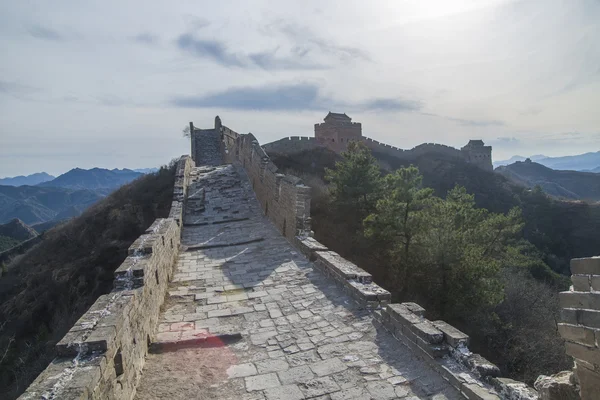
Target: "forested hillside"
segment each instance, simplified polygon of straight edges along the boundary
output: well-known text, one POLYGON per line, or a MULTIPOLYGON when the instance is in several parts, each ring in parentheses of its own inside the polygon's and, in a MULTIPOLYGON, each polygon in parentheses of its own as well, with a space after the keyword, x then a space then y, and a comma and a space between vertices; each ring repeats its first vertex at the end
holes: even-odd
POLYGON ((91 305, 99 295, 109 292, 112 288, 113 272, 126 257, 128 247, 156 218, 168 216, 172 199, 174 180, 174 167, 170 166, 148 175, 122 187, 88 209, 80 216, 45 232, 42 242, 3 268, 8 272, 0 278, 0 389, 2 399, 15 399, 54 357, 54 346, 75 322, 91 305))
POLYGON ((531 191, 513 184, 500 175, 440 156, 425 156, 415 161, 415 167, 409 168, 396 159, 374 154, 361 145, 342 157, 324 149, 318 149, 289 156, 271 154, 272 160, 288 173, 299 175, 313 188, 311 215, 316 238, 369 271, 397 300, 418 302, 427 309, 430 318, 442 318, 471 334, 473 348, 492 360, 509 376, 532 383, 539 374, 550 374, 570 367, 555 321, 558 313, 558 292, 568 287, 568 261, 571 257, 592 255, 600 246, 595 235, 586 236, 600 226, 599 209, 582 203, 566 203, 553 200, 540 191, 531 191))
POLYGON ((509 165, 496 168, 495 172, 499 173, 516 183, 528 188, 533 188, 538 185, 544 192, 556 197, 567 199, 577 200, 600 201, 600 174, 592 172, 584 172, 565 170, 555 170, 547 167, 541 164, 529 161, 517 162, 509 165))

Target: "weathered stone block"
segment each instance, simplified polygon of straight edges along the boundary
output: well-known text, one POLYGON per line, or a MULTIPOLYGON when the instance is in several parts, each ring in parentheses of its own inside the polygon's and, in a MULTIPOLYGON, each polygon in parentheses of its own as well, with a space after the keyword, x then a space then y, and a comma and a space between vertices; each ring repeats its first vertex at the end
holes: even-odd
POLYGON ((541 400, 580 400, 579 394, 575 386, 572 382, 573 371, 563 371, 551 376, 540 375, 536 380, 534 386, 538 392, 541 400))
POLYGON ((565 342, 566 353, 576 359, 582 360, 592 364, 596 364, 600 365, 600 350, 597 348, 588 347, 580 344, 569 342, 565 342))
POLYGON ((498 367, 480 355, 473 353, 466 360, 466 365, 473 370, 477 372, 480 376, 485 377, 497 377, 500 375, 500 371, 498 367))
POLYGON ((578 323, 592 328, 596 328, 600 329, 600 311, 588 310, 577 310, 578 323))
POLYGON ((404 302, 400 304, 404 306, 408 309, 408 310, 417 315, 420 317, 424 316, 426 310, 418 304, 413 302, 404 302))
POLYGON ((497 394, 490 391, 490 390, 475 383, 462 383, 460 389, 463 394, 467 399, 472 400, 502 400, 497 394))
POLYGON ((584 292, 561 292, 559 295, 561 308, 572 308, 587 309, 600 310, 600 293, 584 292))
POLYGON ((444 338, 444 334, 433 325, 430 321, 425 320, 421 322, 413 325, 412 324, 411 330, 418 336, 427 342, 431 344, 439 344, 443 342, 444 338))
POLYGON ((596 291, 600 291, 600 275, 592 275, 590 279, 591 283, 591 289, 595 290, 596 291))
POLYGON ((570 265, 572 274, 600 275, 600 255, 595 257, 583 258, 575 258, 571 260, 570 265))
POLYGON ((577 376, 580 386, 580 396, 582 400, 589 400, 598 399, 598 395, 600 394, 600 373, 589 369, 576 362, 576 366, 575 373, 577 376))
POLYGON ((579 316, 578 318, 578 313, 580 310, 568 308, 564 308, 560 310, 560 321, 564 323, 575 325, 576 325, 580 322, 578 322, 579 316))
POLYGON ((591 287, 591 282, 590 275, 573 275, 572 274, 571 279, 573 286, 574 291, 581 292, 583 292, 590 291, 591 287))
POLYGON ((595 331, 591 329, 582 326, 559 323, 558 326, 558 330, 560 334, 565 340, 589 346, 595 346, 595 331))
POLYGON ((404 325, 410 325, 420 323, 423 319, 413 313, 405 306, 401 304, 389 304, 385 307, 387 311, 393 319, 399 322, 404 325))
POLYGON ((505 399, 524 400, 533 400, 538 398, 538 394, 535 390, 524 383, 508 378, 493 377, 489 379, 497 392, 501 394, 501 398, 505 399))
POLYGON ((470 340, 469 336, 445 322, 440 320, 436 321, 433 321, 433 325, 444 334, 444 339, 449 345, 453 347, 464 346, 468 346, 470 340))

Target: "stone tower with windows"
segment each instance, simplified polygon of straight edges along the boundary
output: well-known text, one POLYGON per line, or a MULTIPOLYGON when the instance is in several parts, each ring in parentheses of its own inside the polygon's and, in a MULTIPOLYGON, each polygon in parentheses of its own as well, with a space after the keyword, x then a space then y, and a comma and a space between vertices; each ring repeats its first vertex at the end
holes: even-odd
POLYGON ((492 152, 492 146, 486 146, 482 140, 470 140, 467 145, 461 148, 461 151, 464 155, 465 160, 469 163, 474 164, 481 168, 485 170, 492 171, 493 169, 491 154, 492 152))
POLYGON ((338 153, 345 151, 350 141, 362 141, 362 128, 361 123, 353 123, 351 118, 344 113, 335 113, 329 112, 324 119, 324 123, 315 124, 315 137, 318 143, 338 153))

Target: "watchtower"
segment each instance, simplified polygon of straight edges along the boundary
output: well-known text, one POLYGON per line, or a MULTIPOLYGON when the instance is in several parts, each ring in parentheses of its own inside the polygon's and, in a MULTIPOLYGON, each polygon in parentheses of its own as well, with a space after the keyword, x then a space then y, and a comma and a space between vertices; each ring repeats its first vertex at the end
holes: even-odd
POLYGON ((469 163, 474 164, 485 170, 492 171, 493 169, 492 161, 491 156, 492 150, 492 146, 486 146, 482 140, 470 140, 467 145, 461 148, 461 152, 463 153, 465 160, 469 163))
POLYGON ((338 153, 345 151, 349 142, 353 140, 358 141, 362 141, 362 128, 361 123, 353 123, 351 118, 344 113, 335 113, 329 112, 324 119, 324 123, 315 124, 315 137, 318 143, 338 153))

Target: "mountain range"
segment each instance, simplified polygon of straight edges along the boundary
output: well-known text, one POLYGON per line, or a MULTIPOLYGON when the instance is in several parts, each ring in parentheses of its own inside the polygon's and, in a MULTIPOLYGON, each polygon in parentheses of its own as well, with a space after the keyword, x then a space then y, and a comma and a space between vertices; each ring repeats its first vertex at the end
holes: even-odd
POLYGON ((55 179, 55 177, 44 172, 36 173, 30 175, 24 176, 23 175, 14 177, 0 178, 0 185, 13 186, 19 186, 28 185, 32 186, 55 179))
POLYGON ((590 152, 578 155, 557 157, 549 157, 542 155, 535 155, 530 157, 514 156, 507 160, 497 161, 493 163, 495 167, 505 166, 520 161, 524 161, 528 158, 537 163, 556 170, 568 170, 594 172, 600 172, 600 151, 596 152, 590 152))
POLYGON ((56 187, 76 189, 115 189, 143 175, 142 173, 133 171, 128 169, 115 169, 111 170, 99 168, 95 168, 87 170, 78 168, 75 168, 67 172, 50 181, 41 183, 37 186, 50 187, 56 187))
POLYGON ((513 182, 525 187, 530 188, 538 186, 546 193, 559 198, 574 200, 600 201, 600 174, 596 173, 570 170, 558 170, 552 169, 538 162, 528 161, 518 161, 506 166, 501 166, 495 169, 496 172, 501 174, 513 182))
POLYGON ((121 186, 134 180, 143 175, 143 173, 127 169, 110 169, 95 168, 87 170, 75 168, 55 178, 45 173, 34 174, 26 177, 7 178, 10 185, 0 185, 0 224, 17 218, 29 225, 62 220, 81 214, 85 209, 121 186), (43 176, 51 179, 33 184, 35 178, 39 180, 43 176), (31 182, 27 185, 15 186, 14 183, 31 182))

